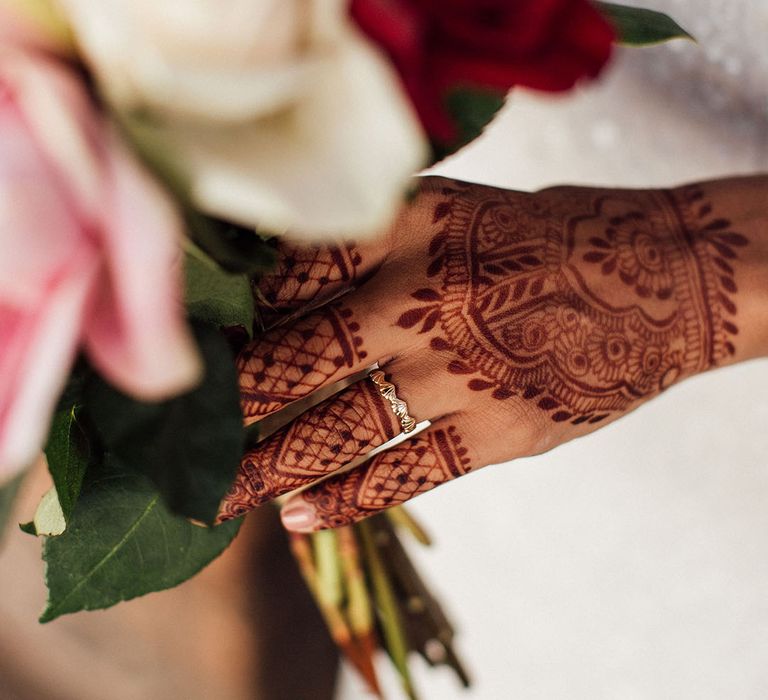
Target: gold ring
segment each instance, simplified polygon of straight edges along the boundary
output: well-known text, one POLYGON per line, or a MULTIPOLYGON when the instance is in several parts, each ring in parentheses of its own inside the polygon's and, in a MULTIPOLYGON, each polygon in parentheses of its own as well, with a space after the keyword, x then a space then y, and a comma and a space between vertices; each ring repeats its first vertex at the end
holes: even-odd
POLYGON ((380 370, 374 370, 369 373, 369 377, 377 387, 381 396, 389 402, 394 413, 399 420, 404 433, 408 433, 414 430, 417 421, 409 415, 407 404, 396 396, 395 386, 389 382, 386 381, 384 372, 380 370))

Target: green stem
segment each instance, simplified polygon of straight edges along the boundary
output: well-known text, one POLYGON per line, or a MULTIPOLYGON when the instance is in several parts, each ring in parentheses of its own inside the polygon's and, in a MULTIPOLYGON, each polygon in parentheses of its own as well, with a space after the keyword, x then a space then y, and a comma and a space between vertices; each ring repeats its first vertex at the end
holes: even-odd
POLYGON ((336 532, 332 530, 324 530, 311 534, 318 579, 318 594, 324 606, 340 608, 343 596, 342 582, 338 543, 336 532))
POLYGON ((386 515, 395 526, 401 527, 409 532, 417 541, 426 546, 430 546, 432 542, 430 537, 418 521, 406 510, 404 506, 396 506, 385 511, 386 515))
POLYGON ((356 525, 363 545, 383 633, 386 648, 401 678, 405 692, 411 700, 417 700, 407 663, 408 649, 403 623, 399 611, 392 586, 382 561, 369 523, 363 522, 356 525))

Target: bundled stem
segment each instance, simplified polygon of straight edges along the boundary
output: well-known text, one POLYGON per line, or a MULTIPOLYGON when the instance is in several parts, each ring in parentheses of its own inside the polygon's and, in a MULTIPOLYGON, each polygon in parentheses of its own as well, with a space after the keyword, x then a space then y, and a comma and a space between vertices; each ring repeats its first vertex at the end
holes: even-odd
POLYGON ((416 698, 407 662, 408 646, 399 609, 387 572, 379 554, 372 527, 369 522, 364 521, 356 525, 363 547, 380 623, 382 628, 387 651, 401 678, 404 690, 409 698, 415 700, 416 698))
MULTIPOLYGON (((304 579, 318 606, 334 641, 349 661, 365 680, 372 692, 381 698, 381 693, 373 662, 373 653, 376 647, 372 626, 361 625, 365 618, 361 611, 367 602, 361 599, 361 590, 351 590, 348 583, 350 564, 344 560, 349 557, 348 546, 340 547, 338 531, 322 531, 308 536, 294 533, 290 535, 291 549, 304 579), (349 613, 351 601, 354 601, 355 619, 349 613)), ((367 600, 367 592, 363 586, 362 594, 367 600)))
POLYGON ((378 697, 383 698, 375 669, 376 650, 385 650, 399 674, 407 698, 417 700, 408 664, 409 652, 416 651, 432 665, 445 664, 452 668, 466 687, 469 679, 452 646, 454 631, 445 614, 416 570, 398 536, 397 525, 423 544, 429 543, 429 538, 422 528, 401 506, 356 525, 305 535, 291 534, 291 548, 304 578, 314 597, 336 644, 378 697))

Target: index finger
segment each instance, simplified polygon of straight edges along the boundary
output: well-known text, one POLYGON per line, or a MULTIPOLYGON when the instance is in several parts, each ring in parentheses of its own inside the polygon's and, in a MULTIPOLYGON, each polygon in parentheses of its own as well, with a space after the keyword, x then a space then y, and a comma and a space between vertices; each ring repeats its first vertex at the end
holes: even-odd
POLYGON ((299 245, 283 241, 274 243, 279 253, 277 268, 254 283, 254 296, 262 327, 268 329, 297 314, 304 313, 323 305, 361 284, 378 269, 386 255, 386 242, 380 238, 361 244, 349 241, 322 245, 299 245))

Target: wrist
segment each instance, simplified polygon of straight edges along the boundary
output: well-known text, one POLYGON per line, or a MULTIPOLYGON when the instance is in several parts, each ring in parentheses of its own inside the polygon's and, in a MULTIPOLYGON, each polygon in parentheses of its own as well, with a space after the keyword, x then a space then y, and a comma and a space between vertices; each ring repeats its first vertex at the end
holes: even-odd
POLYGON ((612 390, 609 379, 614 376, 629 401, 647 398, 687 376, 766 353, 766 307, 765 259, 759 227, 767 218, 760 210, 760 193, 766 180, 744 183, 737 180, 686 186, 670 190, 609 190, 569 187, 552 188, 535 194, 532 211, 541 211, 551 218, 548 249, 559 246, 561 287, 570 291, 559 295, 556 305, 577 309, 584 339, 575 336, 567 342, 588 349, 584 366, 596 372, 600 391, 612 390), (589 357, 589 348, 599 348, 589 357), (614 339, 604 345, 602 338, 614 339))
POLYGON ((768 177, 752 176, 679 187, 666 193, 676 214, 685 228, 691 256, 696 262, 701 297, 706 305, 706 315, 712 337, 712 366, 719 366, 768 355, 768 231, 768 177))

